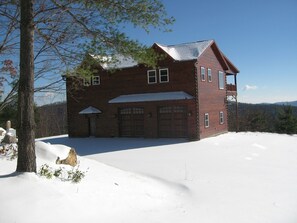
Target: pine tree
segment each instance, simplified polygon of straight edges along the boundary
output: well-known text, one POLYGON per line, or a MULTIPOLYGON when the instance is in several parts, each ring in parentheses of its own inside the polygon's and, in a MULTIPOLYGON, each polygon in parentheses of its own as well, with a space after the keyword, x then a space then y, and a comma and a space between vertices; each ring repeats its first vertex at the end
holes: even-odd
POLYGON ((282 110, 279 111, 277 116, 277 120, 276 129, 278 133, 295 134, 297 133, 297 117, 293 115, 293 110, 291 106, 283 106, 282 110))

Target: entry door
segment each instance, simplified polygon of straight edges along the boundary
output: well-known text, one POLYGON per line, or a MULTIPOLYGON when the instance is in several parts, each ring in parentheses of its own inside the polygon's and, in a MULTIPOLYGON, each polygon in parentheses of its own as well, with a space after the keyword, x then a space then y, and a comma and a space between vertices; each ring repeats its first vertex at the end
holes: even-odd
POLYGON ((96 136, 96 116, 94 115, 90 115, 89 118, 89 135, 92 136, 96 136))
POLYGON ((164 107, 159 107, 158 112, 158 132, 159 137, 164 137, 183 138, 187 137, 187 110, 186 106, 162 106, 164 107))

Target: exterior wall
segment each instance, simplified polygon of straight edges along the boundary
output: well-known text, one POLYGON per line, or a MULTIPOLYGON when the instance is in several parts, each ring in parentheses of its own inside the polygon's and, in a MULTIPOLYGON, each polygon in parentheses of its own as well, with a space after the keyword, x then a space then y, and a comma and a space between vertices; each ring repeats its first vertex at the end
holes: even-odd
POLYGON ((224 133, 228 131, 226 96, 226 76, 224 72, 224 89, 219 89, 218 71, 225 72, 218 60, 214 50, 210 47, 200 56, 197 64, 198 72, 197 71, 198 77, 197 79, 198 85, 199 121, 200 139, 219 134, 224 133), (202 81, 201 78, 200 68, 201 66, 205 68, 205 81, 202 81), (212 75, 212 80, 210 83, 208 80, 207 69, 211 67, 212 75), (209 127, 205 127, 205 113, 209 113, 209 127), (224 123, 220 125, 219 114, 222 111, 224 115, 224 123))
POLYGON ((77 114, 82 110, 90 106, 94 107, 101 110, 101 114, 96 115, 96 137, 116 137, 120 136, 119 127, 120 125, 118 112, 120 108, 135 107, 140 107, 144 109, 144 137, 149 137, 153 138, 158 137, 158 108, 161 106, 187 106, 187 133, 189 139, 202 139, 211 136, 227 132, 228 130, 226 96, 226 76, 224 72, 224 89, 219 89, 218 71, 225 72, 219 58, 217 48, 211 46, 205 50, 203 54, 199 56, 198 61, 187 61, 181 62, 175 61, 168 57, 158 64, 157 73, 158 84, 148 84, 147 71, 152 69, 141 65, 136 67, 110 72, 100 69, 96 75, 100 75, 100 85, 90 86, 86 87, 82 85, 82 81, 75 78, 67 78, 67 95, 68 131, 70 137, 85 137, 89 136, 89 120, 87 116, 77 114), (121 95, 149 93, 164 92, 169 92, 171 91, 183 91, 194 97, 194 99, 188 100, 164 101, 108 104, 108 101, 121 95), (169 72, 169 83, 159 83, 159 78, 158 69, 168 68, 169 72), (201 81, 200 69, 201 66, 205 67, 206 81, 201 81), (205 113, 209 114, 210 127, 205 127, 204 118, 205 113), (212 82, 208 82, 207 73, 209 67, 212 71, 212 82), (219 114, 222 111, 224 115, 224 123, 220 125, 219 114))
POLYGON ((126 107, 143 107, 145 112, 145 137, 158 137, 158 129, 157 110, 159 106, 164 106, 183 105, 188 107, 190 116, 188 118, 188 132, 189 138, 193 138, 197 135, 196 130, 194 114, 196 113, 195 104, 195 100, 160 101, 156 102, 134 103, 127 103, 109 104, 108 101, 121 95, 147 93, 178 91, 183 91, 195 97, 195 67, 193 61, 183 62, 175 62, 168 58, 159 64, 159 68, 169 68, 169 83, 160 83, 152 84, 148 84, 147 75, 147 71, 152 69, 142 66, 120 70, 116 72, 107 72, 103 70, 94 75, 100 75, 100 85, 90 86, 86 87, 82 85, 82 80, 79 81, 80 85, 76 86, 74 83, 76 79, 71 78, 67 78, 67 97, 69 136, 74 137, 85 137, 89 136, 89 126, 87 116, 77 114, 82 110, 90 106, 100 109, 103 113, 96 115, 96 137, 113 137, 119 136, 119 130, 118 109, 126 107), (152 117, 148 118, 148 113, 152 113, 152 117))

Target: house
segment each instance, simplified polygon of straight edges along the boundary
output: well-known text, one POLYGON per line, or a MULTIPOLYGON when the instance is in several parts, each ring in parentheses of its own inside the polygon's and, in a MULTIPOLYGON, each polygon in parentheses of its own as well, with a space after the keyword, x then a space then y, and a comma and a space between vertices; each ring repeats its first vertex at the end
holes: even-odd
POLYGON ((155 43, 152 47, 155 51, 166 55, 158 63, 156 68, 148 68, 132 59, 118 56, 118 60, 112 64, 101 63, 91 78, 67 77, 66 83, 67 87, 68 132, 70 137, 86 137, 90 136, 101 137, 147 137, 151 138, 168 137, 180 137, 196 140, 223 133, 228 132, 227 113, 227 96, 237 97, 236 77, 239 71, 220 50, 214 40, 208 40, 176 45, 163 45, 155 43), (77 83, 81 83, 82 87, 75 87, 77 83), (227 84, 230 76, 232 84, 227 84), (111 73, 112 68, 119 68, 111 73))

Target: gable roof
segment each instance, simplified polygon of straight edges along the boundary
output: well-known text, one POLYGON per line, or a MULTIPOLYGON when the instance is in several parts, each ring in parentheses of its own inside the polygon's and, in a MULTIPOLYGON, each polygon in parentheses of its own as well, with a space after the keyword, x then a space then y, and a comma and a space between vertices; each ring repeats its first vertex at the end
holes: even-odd
POLYGON ((215 41, 211 40, 206 40, 202 41, 199 41, 191 43, 187 43, 174 45, 163 45, 156 43, 154 44, 159 47, 171 57, 175 60, 177 61, 181 61, 192 60, 197 59, 211 44, 215 41))
MULTIPOLYGON (((152 47, 158 47, 168 55, 175 61, 182 61, 197 60, 203 53, 207 48, 211 47, 215 52, 215 53, 223 67, 226 72, 232 74, 239 73, 239 71, 231 62, 220 50, 214 40, 204 40, 202 41, 198 41, 190 43, 186 43, 173 45, 165 45, 154 43, 152 47)), ((113 57, 115 59, 113 62, 112 57, 103 57, 91 55, 94 59, 100 59, 100 64, 102 68, 107 70, 112 69, 120 69, 134 67, 140 65, 137 61, 130 57, 126 57, 122 55, 118 54, 113 57)))

